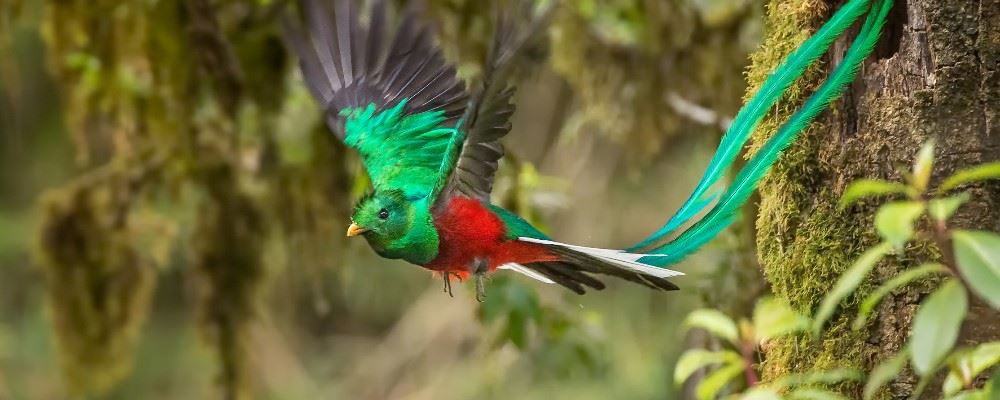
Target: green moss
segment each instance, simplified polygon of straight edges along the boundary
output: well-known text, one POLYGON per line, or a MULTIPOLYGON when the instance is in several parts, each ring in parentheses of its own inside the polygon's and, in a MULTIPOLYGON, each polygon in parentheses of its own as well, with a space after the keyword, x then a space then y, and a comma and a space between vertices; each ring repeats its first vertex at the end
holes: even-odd
MULTIPOLYGON (((811 313, 840 274, 871 241, 864 224, 845 219, 843 213, 836 209, 838 194, 831 188, 818 187, 814 184, 823 172, 817 142, 827 129, 824 121, 818 121, 802 133, 800 137, 782 156, 760 187, 761 199, 757 225, 758 251, 768 279, 775 294, 788 300, 793 307, 811 313)), ((860 367, 865 357, 871 354, 864 344, 865 335, 852 332, 849 327, 850 319, 842 317, 833 320, 824 339, 815 343, 809 339, 787 339, 768 344, 763 379, 774 379, 784 374, 841 367, 860 367)), ((751 56, 753 63, 747 74, 752 88, 759 87, 770 72, 823 22, 828 14, 826 3, 818 0, 773 1, 769 4, 765 39, 761 49, 751 56)), ((762 123, 753 137, 755 150, 774 133, 783 121, 802 104, 808 94, 824 77, 822 64, 809 68, 800 81, 792 85, 787 96, 762 123)))
POLYGON ((97 182, 76 185, 48 193, 43 201, 44 215, 39 241, 39 257, 47 279, 51 316, 63 372, 70 390, 78 394, 102 394, 130 371, 138 334, 148 313, 156 275, 154 263, 139 250, 132 239, 137 233, 128 215, 133 197, 124 174, 113 173, 97 182))
POLYGON ((615 2, 589 1, 566 2, 557 12, 550 30, 550 63, 552 70, 567 82, 569 88, 578 99, 563 128, 563 133, 569 138, 582 134, 599 134, 624 144, 632 159, 641 163, 651 160, 672 138, 694 132, 717 133, 716 126, 698 126, 673 109, 670 96, 678 96, 713 109, 721 116, 732 115, 739 106, 738 95, 745 87, 739 74, 751 43, 756 42, 755 25, 760 2, 720 3, 650 0, 628 0, 615 2), (746 41, 732 40, 734 32, 746 32, 746 41))
POLYGON ((255 317, 259 290, 265 276, 265 271, 262 254, 267 232, 264 218, 255 202, 240 189, 229 166, 224 164, 205 167, 200 176, 207 188, 208 200, 201 204, 191 240, 192 262, 199 284, 198 314, 203 333, 216 351, 220 366, 217 378, 224 399, 231 400, 248 398, 248 389, 246 371, 246 334, 249 329, 247 324, 255 317))

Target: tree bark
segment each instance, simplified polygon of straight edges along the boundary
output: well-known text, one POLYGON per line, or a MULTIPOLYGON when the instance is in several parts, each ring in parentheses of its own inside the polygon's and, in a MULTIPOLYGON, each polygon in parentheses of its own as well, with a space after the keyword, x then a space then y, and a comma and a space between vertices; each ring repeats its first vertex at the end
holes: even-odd
MULTIPOLYGON (((868 201, 843 211, 836 206, 847 184, 862 177, 901 180, 899 170, 908 170, 920 145, 932 137, 938 141, 932 186, 959 168, 1000 159, 1000 131, 997 118, 1000 113, 1000 0, 897 0, 875 51, 850 89, 793 144, 762 184, 757 243, 764 272, 776 295, 804 312, 812 313, 835 281, 858 255, 878 241, 871 221, 880 201, 868 201)), ((916 306, 937 283, 924 282, 896 292, 880 305, 878 318, 861 332, 849 328, 863 295, 904 268, 937 258, 938 250, 927 240, 917 240, 900 256, 889 257, 828 324, 822 338, 775 341, 765 347, 764 380, 788 373, 839 367, 853 367, 868 370, 904 346, 916 306)), ((810 33, 820 26, 843 1, 831 3, 820 0, 772 0, 769 5, 764 45, 754 56, 749 74, 751 95, 771 70, 810 33)), ((813 69, 791 91, 791 99, 783 102, 754 135, 754 146, 760 146, 839 62, 854 36, 853 32, 835 43, 821 66, 813 69)), ((1000 185, 993 183, 972 188, 973 200, 962 208, 952 225, 1000 231, 1000 185)), ((959 345, 1000 338, 1000 321, 994 311, 974 301, 959 345)), ((906 372, 881 396, 902 399, 912 392, 916 380, 906 372)), ((858 387, 844 387, 845 394, 853 398, 860 395, 858 387)))

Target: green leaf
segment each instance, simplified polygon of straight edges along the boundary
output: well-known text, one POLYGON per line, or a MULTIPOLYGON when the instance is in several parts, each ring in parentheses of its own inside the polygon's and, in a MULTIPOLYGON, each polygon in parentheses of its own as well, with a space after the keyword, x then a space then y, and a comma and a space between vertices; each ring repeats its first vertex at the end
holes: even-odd
POLYGON ((944 394, 949 395, 956 393, 970 385, 979 374, 1000 362, 1000 342, 988 342, 980 345, 970 351, 961 354, 952 361, 951 367, 943 385, 943 390, 944 394))
POLYGON ((848 398, 840 394, 827 389, 815 388, 800 388, 792 391, 786 398, 789 399, 814 400, 848 400, 848 398))
POLYGON ((741 363, 736 363, 728 364, 717 370, 712 372, 701 381, 696 388, 696 395, 699 400, 711 400, 731 381, 738 376, 744 371, 744 366, 741 359, 741 363))
POLYGON ((789 334, 805 331, 809 329, 809 319, 797 313, 785 302, 772 297, 767 297, 759 301, 756 306, 753 313, 753 321, 755 336, 757 342, 789 334))
POLYGON ((896 276, 878 288, 865 299, 859 308, 859 314, 853 324, 853 329, 858 330, 864 327, 868 317, 873 310, 884 297, 896 289, 906 285, 917 279, 930 274, 937 273, 946 272, 947 270, 943 265, 935 263, 928 263, 913 269, 909 269, 896 276))
POLYGON ((689 378, 693 374, 700 369, 710 365, 719 364, 726 364, 743 363, 742 357, 738 353, 729 350, 719 351, 712 351, 701 349, 692 349, 687 351, 681 356, 676 365, 674 372, 674 379, 677 384, 681 384, 689 378))
POLYGON ((957 265, 959 270, 973 291, 988 302, 995 308, 1000 308, 1000 236, 989 232, 956 230, 952 233, 953 243, 957 265))
POLYGON ((956 393, 961 390, 964 386, 963 379, 962 375, 964 375, 962 371, 951 368, 942 386, 942 391, 946 396, 950 396, 956 393))
POLYGON ((506 338, 520 350, 524 350, 527 345, 528 331, 528 322, 522 313, 512 312, 509 316, 504 331, 506 338))
POLYGON ((913 167, 913 185, 921 193, 925 191, 929 182, 933 166, 935 141, 932 139, 926 142, 919 151, 913 167))
POLYGON ((939 189, 942 193, 964 184, 980 181, 1000 178, 1000 161, 988 163, 962 170, 953 175, 945 180, 939 189))
POLYGON ((931 374, 923 376, 918 380, 916 387, 912 390, 910 398, 911 400, 920 399, 927 386, 930 384, 931 379, 933 379, 935 375, 931 374))
POLYGON ((863 396, 865 400, 870 400, 876 393, 876 391, 891 380, 898 376, 906 364, 908 356, 908 348, 894 355, 889 359, 881 363, 872 370, 863 391, 863 396))
POLYGON ((739 343, 737 326, 732 319, 718 310, 708 309, 700 309, 692 312, 688 315, 683 324, 684 327, 689 328, 695 327, 704 329, 714 335, 727 340, 731 343, 735 345, 739 343))
POLYGON ((996 369, 990 379, 984 387, 984 390, 990 395, 996 397, 1000 397, 1000 369, 996 369))
POLYGON ((928 204, 928 212, 935 221, 942 222, 946 222, 958 208, 969 200, 970 196, 966 191, 957 195, 944 198, 938 198, 930 200, 928 204))
POLYGON ((870 179, 862 179, 853 182, 848 186, 840 200, 839 207, 842 209, 862 198, 887 195, 892 194, 903 194, 907 192, 908 187, 901 183, 870 179))
POLYGON ((950 352, 956 341, 962 321, 967 311, 967 295, 965 290, 957 280, 949 280, 929 296, 920 306, 914 318, 910 349, 912 362, 915 369, 920 375, 927 375, 933 372, 944 357, 950 352))
POLYGON ((889 203, 880 208, 875 217, 875 226, 881 237, 892 244, 898 250, 902 250, 907 241, 909 241, 914 233, 913 226, 914 221, 923 213, 925 207, 923 202, 909 201, 889 203))
POLYGON ((987 391, 979 390, 974 390, 972 391, 965 391, 949 397, 946 397, 946 400, 992 400, 988 395, 987 391))
POLYGON ((757 387, 752 388, 743 394, 739 399, 742 400, 780 400, 782 399, 778 392, 770 388, 757 386, 757 387))
POLYGON ((847 271, 842 275, 833 288, 824 298, 816 315, 813 320, 812 332, 818 337, 823 326, 833 313, 840 302, 858 287, 864 279, 874 267, 888 252, 891 248, 890 243, 882 243, 864 252, 847 271))

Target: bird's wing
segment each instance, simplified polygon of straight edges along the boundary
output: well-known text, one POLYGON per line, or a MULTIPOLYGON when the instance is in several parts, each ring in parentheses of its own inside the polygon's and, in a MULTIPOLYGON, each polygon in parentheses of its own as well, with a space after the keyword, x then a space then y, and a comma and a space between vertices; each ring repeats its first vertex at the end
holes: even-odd
POLYGON ((439 178, 437 204, 443 204, 443 200, 459 195, 488 201, 499 159, 503 156, 503 148, 499 140, 511 130, 510 118, 516 109, 511 101, 516 89, 507 82, 522 51, 537 35, 551 14, 552 6, 537 13, 530 1, 519 1, 517 5, 497 14, 496 28, 493 41, 481 79, 459 122, 458 131, 449 147, 439 178))
POLYGON ((402 14, 394 34, 388 32, 385 0, 375 0, 366 25, 362 26, 357 8, 352 0, 299 0, 304 25, 292 20, 286 23, 288 41, 298 54, 302 74, 312 94, 324 108, 328 125, 345 144, 358 150, 376 187, 393 179, 403 179, 408 175, 430 175, 433 179, 427 186, 433 186, 437 178, 434 174, 440 167, 445 149, 453 137, 455 124, 465 111, 469 99, 463 81, 458 78, 454 66, 445 62, 441 50, 434 44, 432 33, 418 22, 412 8, 402 14))

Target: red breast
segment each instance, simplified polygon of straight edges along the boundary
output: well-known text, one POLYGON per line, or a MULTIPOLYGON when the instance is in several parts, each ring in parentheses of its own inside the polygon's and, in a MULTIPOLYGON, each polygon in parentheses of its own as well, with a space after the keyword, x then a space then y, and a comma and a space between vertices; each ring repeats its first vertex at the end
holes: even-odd
POLYGON ((506 239, 506 227, 501 219, 497 216, 480 201, 464 197, 456 197, 434 217, 434 223, 439 235, 439 256, 423 267, 437 271, 446 271, 456 273, 463 279, 468 276, 470 266, 477 258, 489 260, 489 270, 492 271, 501 265, 512 262, 521 263, 557 260, 544 247, 529 243, 506 239))

